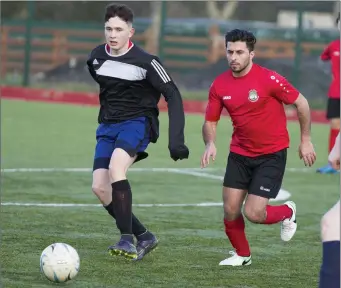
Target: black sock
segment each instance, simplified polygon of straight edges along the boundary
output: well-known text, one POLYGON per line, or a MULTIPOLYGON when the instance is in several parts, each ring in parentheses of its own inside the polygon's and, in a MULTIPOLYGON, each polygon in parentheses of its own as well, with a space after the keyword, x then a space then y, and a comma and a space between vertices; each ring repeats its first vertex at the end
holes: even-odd
POLYGON ((322 264, 320 270, 320 275, 319 288, 336 288, 340 287, 340 241, 328 241, 323 243, 322 264))
POLYGON ((129 184, 127 180, 121 180, 111 184, 112 188, 112 192, 113 208, 112 212, 116 217, 116 224, 121 233, 121 234, 132 235, 132 195, 129 184))
POLYGON ((140 241, 151 240, 153 236, 153 234, 147 230, 146 231, 140 234, 136 235, 137 240, 140 241))
POLYGON ((133 218, 132 216, 132 230, 134 235, 138 238, 139 235, 144 234, 144 233, 148 231, 147 230, 143 225, 138 219, 139 218, 136 218, 134 214, 132 214, 133 218))
MULTIPOLYGON (((134 214, 132 214, 132 231, 136 238, 137 236, 138 240, 148 240, 150 237, 150 232, 147 231, 147 230, 134 214)), ((109 205, 105 206, 104 207, 113 218, 116 219, 115 213, 114 212, 113 203, 112 201, 109 205)))
POLYGON ((111 203, 106 206, 103 205, 103 207, 107 210, 108 214, 114 218, 115 220, 116 218, 115 214, 113 210, 114 209, 113 206, 113 202, 109 202, 111 203))

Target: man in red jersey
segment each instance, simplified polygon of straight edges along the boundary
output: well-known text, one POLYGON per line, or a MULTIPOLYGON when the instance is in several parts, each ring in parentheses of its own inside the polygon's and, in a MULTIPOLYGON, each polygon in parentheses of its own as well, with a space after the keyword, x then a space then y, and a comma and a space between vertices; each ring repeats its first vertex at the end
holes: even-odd
MULTIPOLYGON (((335 141, 340 129, 340 38, 331 42, 326 48, 320 56, 322 61, 331 61, 332 81, 329 90, 328 95, 327 114, 327 118, 330 122, 329 150, 329 154, 334 146, 335 141)), ((329 174, 333 174, 339 172, 339 170, 335 170, 330 164, 329 164, 316 170, 318 173, 329 174)), ((340 31, 340 14, 336 21, 336 22, 340 31)))
POLYGON ((226 108, 233 122, 233 133, 223 185, 224 218, 225 232, 235 250, 230 258, 221 261, 219 265, 239 266, 251 264, 251 254, 249 244, 245 235, 245 224, 241 210, 245 197, 244 214, 247 219, 254 223, 267 224, 281 223, 281 237, 283 241, 289 241, 294 235, 297 229, 296 216, 296 205, 291 200, 280 206, 268 206, 269 200, 276 197, 280 189, 285 170, 289 137, 286 125, 286 117, 283 103, 296 105, 301 129, 301 142, 299 148, 299 156, 304 162, 306 166, 312 166, 317 158, 311 140, 310 130, 311 126, 309 105, 306 99, 283 77, 275 72, 253 63, 254 51, 256 40, 255 36, 250 32, 236 29, 227 33, 225 39, 228 63, 231 69, 218 76, 210 87, 208 103, 203 128, 203 138, 206 146, 201 161, 202 169, 208 165, 211 157, 215 159, 217 151, 215 146, 216 128, 223 108, 226 108))

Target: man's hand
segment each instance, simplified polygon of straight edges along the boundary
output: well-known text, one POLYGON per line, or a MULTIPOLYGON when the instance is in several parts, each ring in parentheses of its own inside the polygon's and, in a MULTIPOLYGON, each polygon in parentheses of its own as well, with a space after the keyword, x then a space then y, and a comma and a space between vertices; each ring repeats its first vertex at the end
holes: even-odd
POLYGON ((179 160, 188 159, 189 155, 189 150, 185 144, 180 144, 182 145, 169 145, 170 157, 175 161, 179 160))
POLYGON ((313 165, 316 159, 316 154, 313 146, 310 139, 311 132, 311 116, 309 104, 306 98, 300 93, 294 103, 297 109, 297 113, 300 125, 301 135, 301 143, 299 147, 299 155, 300 159, 303 159, 305 166, 309 166, 309 167, 313 165))
POLYGON ((214 143, 213 142, 206 144, 206 148, 204 153, 201 159, 201 168, 204 168, 208 166, 206 165, 209 165, 210 158, 212 157, 213 162, 214 161, 217 153, 217 150, 214 143))
POLYGON ((299 155, 300 159, 303 159, 305 166, 312 166, 316 160, 316 153, 315 153, 313 145, 310 140, 302 140, 299 147, 299 155))

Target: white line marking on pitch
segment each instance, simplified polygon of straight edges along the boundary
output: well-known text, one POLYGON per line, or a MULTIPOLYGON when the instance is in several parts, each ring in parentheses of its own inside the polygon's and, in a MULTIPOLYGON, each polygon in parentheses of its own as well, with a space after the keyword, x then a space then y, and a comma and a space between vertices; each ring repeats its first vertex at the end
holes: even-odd
MULTIPOLYGON (((92 172, 92 168, 13 168, 11 169, 1 169, 2 174, 3 173, 17 173, 36 172, 92 172)), ((198 168, 131 168, 130 167, 129 172, 168 172, 184 170, 201 171, 204 169, 198 168)), ((222 169, 212 168, 205 168, 205 170, 210 171, 215 171, 220 170, 222 169)))
MULTIPOLYGON (((184 174, 193 176, 202 177, 206 178, 219 180, 221 181, 225 178, 222 176, 214 175, 207 173, 199 172, 188 170, 173 169, 171 172, 176 173, 184 174)), ((270 199, 270 202, 275 201, 283 201, 288 199, 291 197, 291 193, 281 188, 276 198, 274 199, 270 199)))
MULTIPOLYGON (((1 204, 3 206, 16 206, 37 207, 104 207, 100 204, 87 204, 65 203, 28 203, 10 202, 6 202, 1 204)), ((207 203, 179 204, 176 203, 174 204, 133 204, 134 207, 209 207, 222 206, 222 203, 208 202, 207 203)))
MULTIPOLYGON (((173 173, 182 174, 210 179, 213 179, 222 181, 224 177, 207 173, 202 172, 198 172, 197 173, 198 169, 185 168, 180 169, 166 168, 136 168, 129 171, 138 171, 145 172, 149 171, 156 172, 169 172, 173 173)), ((3 206, 17 206, 40 207, 101 207, 101 204, 86 204, 64 203, 27 203, 9 202, 5 202, 0 204, 3 206)), ((133 204, 133 206, 138 207, 214 207, 218 206, 222 207, 223 203, 209 202, 207 203, 185 204, 133 204)), ((291 195, 287 190, 281 189, 277 195, 276 199, 270 199, 270 202, 283 201, 289 199, 291 195)), ((49 169, 54 169, 53 167, 49 169)), ((82 167, 78 169, 83 169, 82 167)), ((202 171, 201 169, 198 171, 202 171)))
MULTIPOLYGON (((38 172, 92 172, 92 168, 11 168, 9 169, 1 169, 1 173, 17 173, 38 172)), ((177 171, 178 174, 181 171, 196 171, 201 173, 205 171, 221 171, 226 169, 224 168, 203 168, 205 169, 197 168, 132 168, 128 170, 131 172, 170 172, 177 171)), ((286 171, 289 172, 313 172, 316 170, 309 168, 287 168, 286 171)))

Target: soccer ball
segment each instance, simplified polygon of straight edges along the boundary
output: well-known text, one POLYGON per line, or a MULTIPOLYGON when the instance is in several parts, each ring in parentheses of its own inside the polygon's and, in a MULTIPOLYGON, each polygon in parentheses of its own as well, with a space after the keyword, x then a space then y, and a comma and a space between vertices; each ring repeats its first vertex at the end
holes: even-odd
POLYGON ((80 261, 79 256, 76 250, 71 246, 67 244, 63 243, 54 243, 45 248, 42 253, 40 257, 40 270, 46 277, 49 280, 56 283, 66 282, 72 280, 78 273, 80 266, 80 261))

